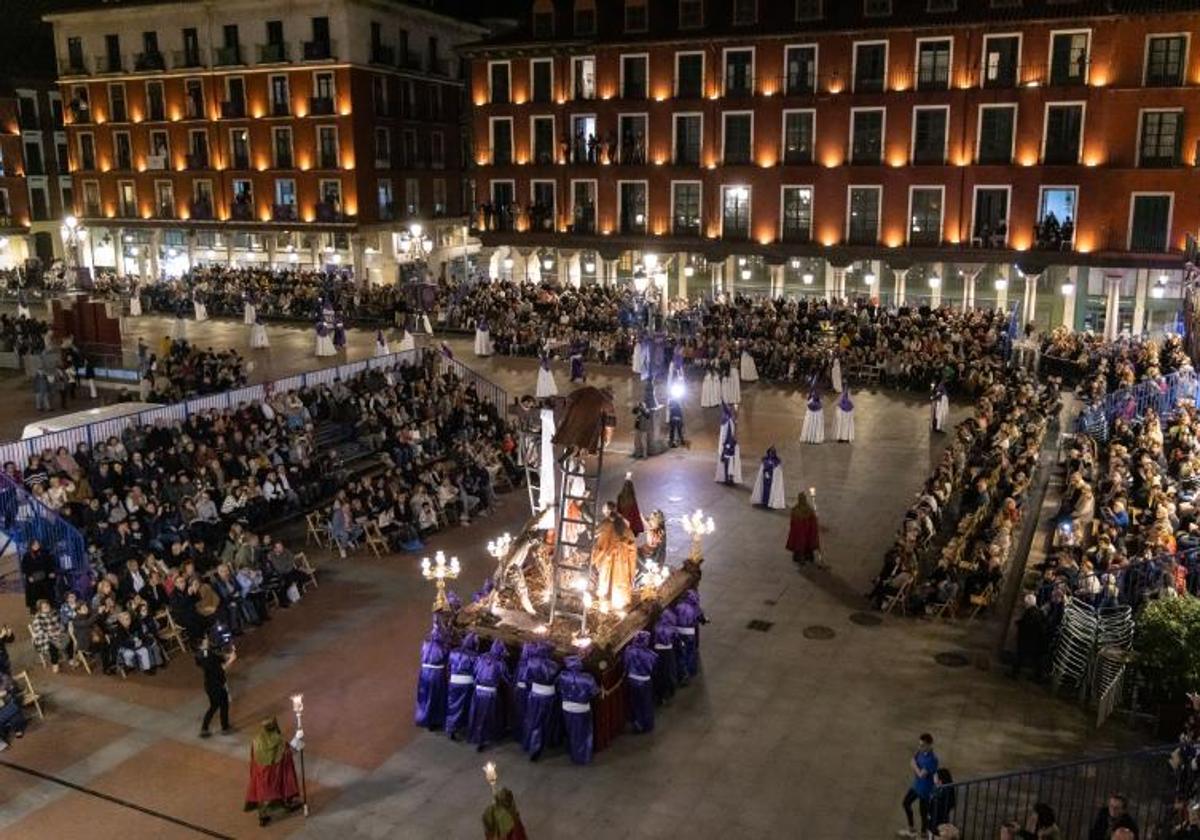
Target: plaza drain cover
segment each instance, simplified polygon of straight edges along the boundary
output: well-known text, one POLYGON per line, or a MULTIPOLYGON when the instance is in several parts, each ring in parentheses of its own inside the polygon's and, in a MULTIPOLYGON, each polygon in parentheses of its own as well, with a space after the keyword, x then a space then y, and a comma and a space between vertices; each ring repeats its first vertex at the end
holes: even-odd
POLYGON ((834 638, 836 634, 834 630, 828 626, 818 625, 815 625, 804 628, 803 633, 804 637, 811 640, 828 640, 834 638))
POLYGON ((756 619, 757 620, 751 620, 747 625, 747 629, 767 633, 773 626, 774 622, 765 621, 756 619))
POLYGON ((767 606, 773 606, 777 605, 777 601, 772 599, 763 600, 763 604, 767 606))
POLYGON ((873 613, 863 612, 855 612, 848 617, 851 622, 861 626, 870 627, 878 626, 882 624, 882 617, 873 613))
POLYGON ((939 664, 945 667, 954 668, 959 668, 967 666, 969 662, 968 658, 963 654, 955 652, 944 652, 935 655, 934 659, 939 664))

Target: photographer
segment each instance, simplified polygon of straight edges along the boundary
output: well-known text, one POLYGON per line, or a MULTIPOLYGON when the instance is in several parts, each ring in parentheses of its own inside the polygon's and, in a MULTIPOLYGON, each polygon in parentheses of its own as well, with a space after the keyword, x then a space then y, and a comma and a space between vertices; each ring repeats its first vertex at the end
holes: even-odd
POLYGON ((633 408, 634 426, 634 445, 632 458, 644 458, 649 457, 649 440, 651 424, 651 412, 644 402, 640 402, 633 408))
POLYGON ((229 697, 227 683, 227 670, 237 659, 236 649, 231 646, 228 653, 213 649, 210 637, 206 633, 201 639, 198 651, 195 657, 196 664, 204 672, 204 686, 209 702, 209 706, 203 718, 200 737, 205 738, 210 736, 209 727, 214 715, 219 711, 222 734, 228 734, 233 731, 229 722, 229 697))

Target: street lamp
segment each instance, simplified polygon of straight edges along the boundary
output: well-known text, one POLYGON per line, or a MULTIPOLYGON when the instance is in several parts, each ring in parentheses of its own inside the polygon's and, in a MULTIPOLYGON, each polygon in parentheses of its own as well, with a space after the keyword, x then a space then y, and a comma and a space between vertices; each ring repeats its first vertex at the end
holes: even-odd
POLYGON ((433 250, 433 242, 428 236, 424 235, 422 226, 418 223, 412 223, 407 230, 401 233, 399 246, 402 253, 409 257, 415 262, 424 262, 433 250))

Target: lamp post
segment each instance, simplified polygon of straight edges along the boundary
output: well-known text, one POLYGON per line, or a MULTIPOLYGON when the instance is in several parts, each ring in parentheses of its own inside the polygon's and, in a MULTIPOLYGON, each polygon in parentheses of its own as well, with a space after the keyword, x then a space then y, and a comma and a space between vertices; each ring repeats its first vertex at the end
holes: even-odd
POLYGON ((705 517, 701 509, 697 509, 694 513, 683 517, 681 521, 685 531, 691 538, 691 546, 688 559, 692 564, 699 564, 703 558, 703 537, 715 532, 715 524, 711 516, 705 517))
POLYGON ((305 746, 302 716, 304 708, 303 701, 303 694, 299 693, 291 695, 292 708, 296 721, 296 731, 291 743, 292 748, 300 754, 301 776, 301 787, 303 811, 305 817, 309 816, 309 808, 307 800, 306 776, 304 750, 305 746))
POLYGON ((423 576, 426 580, 433 580, 436 586, 436 593, 432 611, 437 612, 448 608, 448 604, 445 594, 445 581, 457 579, 461 571, 458 557, 451 557, 448 562, 443 550, 438 550, 432 563, 428 557, 423 558, 421 562, 421 568, 423 576))

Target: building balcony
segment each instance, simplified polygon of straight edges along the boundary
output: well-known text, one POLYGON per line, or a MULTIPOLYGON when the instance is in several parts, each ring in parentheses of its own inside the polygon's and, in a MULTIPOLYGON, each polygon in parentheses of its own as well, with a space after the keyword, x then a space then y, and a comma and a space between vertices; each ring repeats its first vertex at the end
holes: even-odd
POLYGON ((205 170, 209 168, 209 158, 207 153, 191 153, 185 156, 185 162, 187 170, 205 170))
POLYGON ((329 116, 335 114, 334 101, 331 97, 309 97, 309 113, 313 116, 329 116))
POLYGON ((220 111, 222 119, 238 119, 246 117, 246 107, 244 101, 224 101, 220 103, 220 111))
POLYGON ((189 214, 191 219, 202 221, 214 220, 214 215, 211 203, 202 199, 201 201, 194 201, 189 204, 189 214))
POLYGON ((236 154, 231 157, 230 165, 232 170, 245 171, 251 168, 248 155, 240 155, 236 154))
POLYGON ((95 57, 93 64, 96 73, 106 74, 124 72, 122 60, 120 56, 115 56, 101 55, 95 57))
POLYGON ((278 117, 285 117, 290 116, 291 112, 289 101, 275 101, 271 103, 271 116, 278 117))
POLYGON ((216 67, 241 65, 245 63, 243 60, 240 45, 213 47, 213 66, 216 67))
POLYGON ((288 44, 283 43, 258 44, 258 63, 262 64, 285 63, 289 61, 289 53, 288 44))
POLYGON ((235 221, 252 221, 254 217, 252 202, 248 201, 236 201, 231 205, 230 214, 230 218, 235 221))
POLYGON ((423 70, 423 62, 422 55, 418 52, 411 49, 400 54, 399 62, 398 66, 402 69, 417 71, 423 70))
POLYGON ((173 68, 178 69, 186 69, 203 67, 204 63, 198 50, 180 50, 173 53, 173 68))
POLYGON ((59 58, 57 62, 59 76, 65 76, 86 75, 88 71, 86 64, 86 59, 82 56, 69 57, 69 56, 65 58, 59 58))
POLYGON ((334 42, 330 40, 303 41, 303 61, 323 61, 330 60, 335 56, 334 42))
POLYGON ((154 171, 162 171, 167 169, 168 158, 165 153, 160 155, 148 155, 145 159, 145 166, 147 170, 154 171))
POLYGON ((378 206, 378 218, 382 221, 391 221, 396 219, 397 217, 395 213, 395 204, 391 202, 387 202, 378 206))
POLYGON ((371 63, 388 66, 395 66, 396 60, 396 53, 394 48, 383 44, 374 44, 371 48, 371 55, 370 59, 371 63))
POLYGON ((165 58, 161 52, 157 51, 149 51, 135 54, 134 61, 134 69, 136 72, 159 71, 164 71, 166 68, 165 58))
POLYGON ((139 218, 136 205, 128 204, 120 204, 117 209, 116 217, 123 219, 135 219, 139 218))
POLYGON ((339 205, 331 202, 319 202, 316 206, 316 220, 319 222, 328 222, 337 223, 346 221, 346 216, 341 210, 339 205))
POLYGON ((451 63, 450 59, 436 58, 430 61, 429 72, 436 75, 447 77, 451 76, 451 63))
POLYGON ((340 164, 337 152, 324 152, 318 155, 317 164, 318 168, 324 170, 335 170, 340 168, 340 164))
POLYGON ((155 218, 162 220, 172 220, 177 218, 174 202, 164 203, 157 206, 155 210, 155 218))
POLYGON ((82 207, 83 215, 86 218, 97 218, 101 216, 101 206, 97 203, 84 203, 82 207))
POLYGON ((284 153, 277 151, 274 160, 274 169, 291 169, 295 168, 294 163, 294 158, 290 152, 284 153))
POLYGON ((278 222, 295 222, 299 219, 296 204, 274 204, 272 208, 272 220, 278 222))

